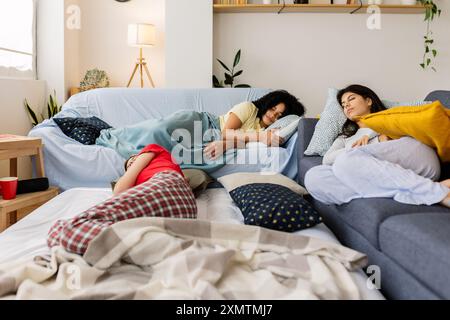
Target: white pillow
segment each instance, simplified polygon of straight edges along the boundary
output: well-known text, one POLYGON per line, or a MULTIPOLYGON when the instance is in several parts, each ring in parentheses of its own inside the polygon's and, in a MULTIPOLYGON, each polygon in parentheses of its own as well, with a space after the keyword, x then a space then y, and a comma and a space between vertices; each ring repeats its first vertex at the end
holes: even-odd
POLYGON ((298 128, 298 124, 301 118, 302 117, 300 117, 296 115, 289 115, 287 116, 282 118, 278 120, 271 125, 267 128, 265 130, 279 129, 278 135, 284 139, 284 143, 283 144, 287 142, 292 135, 296 132, 298 128))
POLYGON ((224 187, 228 192, 230 192, 242 186, 250 184, 257 184, 264 183, 280 185, 286 187, 292 191, 300 195, 307 195, 308 193, 305 188, 301 186, 293 180, 281 174, 268 172, 262 173, 236 173, 221 177, 217 179, 224 187))

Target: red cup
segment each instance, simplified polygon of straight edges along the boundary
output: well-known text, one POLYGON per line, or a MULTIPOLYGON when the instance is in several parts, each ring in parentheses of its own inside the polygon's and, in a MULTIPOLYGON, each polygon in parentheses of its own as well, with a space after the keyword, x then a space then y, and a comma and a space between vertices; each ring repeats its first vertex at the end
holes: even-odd
POLYGON ((3 199, 6 200, 11 200, 16 198, 18 179, 17 177, 3 177, 5 178, 0 178, 0 186, 2 193, 3 199))

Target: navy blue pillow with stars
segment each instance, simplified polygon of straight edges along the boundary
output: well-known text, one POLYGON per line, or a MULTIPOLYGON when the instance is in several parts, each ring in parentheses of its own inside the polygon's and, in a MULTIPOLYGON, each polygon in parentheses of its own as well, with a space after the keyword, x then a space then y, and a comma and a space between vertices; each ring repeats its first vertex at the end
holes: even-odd
POLYGON ((318 212, 301 196, 288 188, 280 185, 263 183, 265 184, 250 184, 239 187, 231 191, 230 195, 241 211, 245 219, 245 224, 258 226, 279 231, 293 232, 312 227, 322 222, 322 219, 318 212))
POLYGON ((52 118, 55 122, 63 132, 65 135, 85 145, 94 145, 96 140, 100 135, 101 130, 112 128, 107 123, 98 118, 94 116, 95 117, 83 118, 52 118))

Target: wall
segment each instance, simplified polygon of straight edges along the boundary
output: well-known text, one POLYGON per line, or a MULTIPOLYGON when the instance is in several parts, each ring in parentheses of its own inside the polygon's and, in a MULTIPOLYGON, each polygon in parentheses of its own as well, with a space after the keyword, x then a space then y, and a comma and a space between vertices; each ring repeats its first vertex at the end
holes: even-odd
MULTIPOLYGON (((240 67, 244 69, 243 75, 238 78, 241 83, 248 83, 255 87, 284 88, 298 96, 307 106, 309 116, 314 116, 322 110, 326 99, 327 88, 331 86, 343 87, 351 83, 359 83, 368 85, 386 99, 411 99, 422 98, 430 91, 436 89, 450 89, 450 1, 437 0, 444 12, 433 24, 434 34, 439 55, 436 59, 437 72, 430 71, 424 72, 419 66, 423 53, 423 39, 426 29, 422 14, 410 15, 385 14, 381 16, 382 29, 377 31, 368 30, 366 26, 367 14, 341 14, 291 13, 287 14, 265 13, 214 14, 214 58, 220 58, 230 65, 237 49, 242 49, 242 57, 240 67)), ((215 61, 213 73, 223 75, 222 70, 215 61)))
MULTIPOLYGON (((0 134, 8 134, 27 135, 31 127, 31 123, 25 110, 23 103, 25 97, 32 107, 43 106, 45 101, 46 85, 45 81, 25 80, 0 79, 0 134)), ((29 157, 19 159, 18 168, 19 178, 24 179, 31 178, 31 162, 29 157)), ((0 162, 0 177, 5 176, 9 176, 9 161, 4 160, 0 162)))
POLYGON ((211 88, 213 37, 213 21, 212 0, 166 0, 166 10, 165 14, 166 28, 166 66, 165 70, 166 78, 166 87, 171 88, 211 88))
POLYGON ((37 0, 37 79, 47 80, 47 95, 56 90, 58 102, 62 102, 66 99, 65 76, 65 56, 64 35, 65 31, 64 24, 64 0, 37 0))
MULTIPOLYGON (((82 80, 86 71, 95 67, 106 71, 110 78, 111 86, 126 86, 130 77, 139 54, 139 49, 127 46, 127 36, 128 24, 143 22, 155 24, 157 30, 157 43, 155 47, 149 48, 144 48, 144 56, 147 60, 154 81, 157 87, 163 86, 165 82, 164 72, 165 64, 164 49, 165 45, 164 32, 164 0, 135 0, 123 3, 111 0, 79 0, 81 11, 81 24, 79 50, 80 54, 79 65, 78 81, 82 80)), ((132 86, 140 86, 139 77, 135 76, 132 86)), ((145 86, 149 86, 148 79, 145 86)))

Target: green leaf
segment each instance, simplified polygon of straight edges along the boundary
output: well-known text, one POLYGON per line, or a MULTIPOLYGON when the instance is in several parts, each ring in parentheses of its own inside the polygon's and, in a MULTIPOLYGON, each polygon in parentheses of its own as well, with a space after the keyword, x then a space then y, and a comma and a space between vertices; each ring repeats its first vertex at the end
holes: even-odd
POLYGON ((429 66, 431 62, 431 60, 429 57, 426 62, 426 66, 429 66))
POLYGON ((216 60, 221 64, 224 69, 230 72, 231 72, 229 68, 219 59, 216 60))
POLYGON ((35 113, 29 105, 27 100, 25 98, 24 104, 30 117, 32 121, 32 125, 35 126, 37 125, 39 121, 38 120, 35 113))
POLYGON ((220 83, 216 76, 214 74, 213 77, 213 87, 216 88, 220 87, 220 83))
POLYGON ((422 63, 419 65, 424 69, 425 69, 425 65, 426 64, 422 63))
POLYGON ((233 75, 233 77, 237 77, 241 75, 243 72, 243 70, 241 70, 237 72, 233 75))
POLYGON ((437 55, 437 50, 433 49, 432 51, 433 57, 436 57, 437 55))
POLYGON ((239 64, 241 55, 241 51, 240 48, 236 54, 234 61, 233 67, 235 67, 239 64))
POLYGON ((247 84, 238 84, 240 85, 236 85, 235 88, 251 88, 251 86, 247 84))
POLYGON ((52 113, 50 104, 48 102, 47 106, 48 118, 51 118, 52 117, 52 113))
POLYGON ((426 46, 425 51, 425 53, 428 53, 430 51, 428 46, 426 46))
POLYGON ((226 73, 224 74, 225 76, 225 82, 223 82, 227 85, 228 85, 232 86, 234 81, 233 82, 233 78, 230 74, 226 73))

